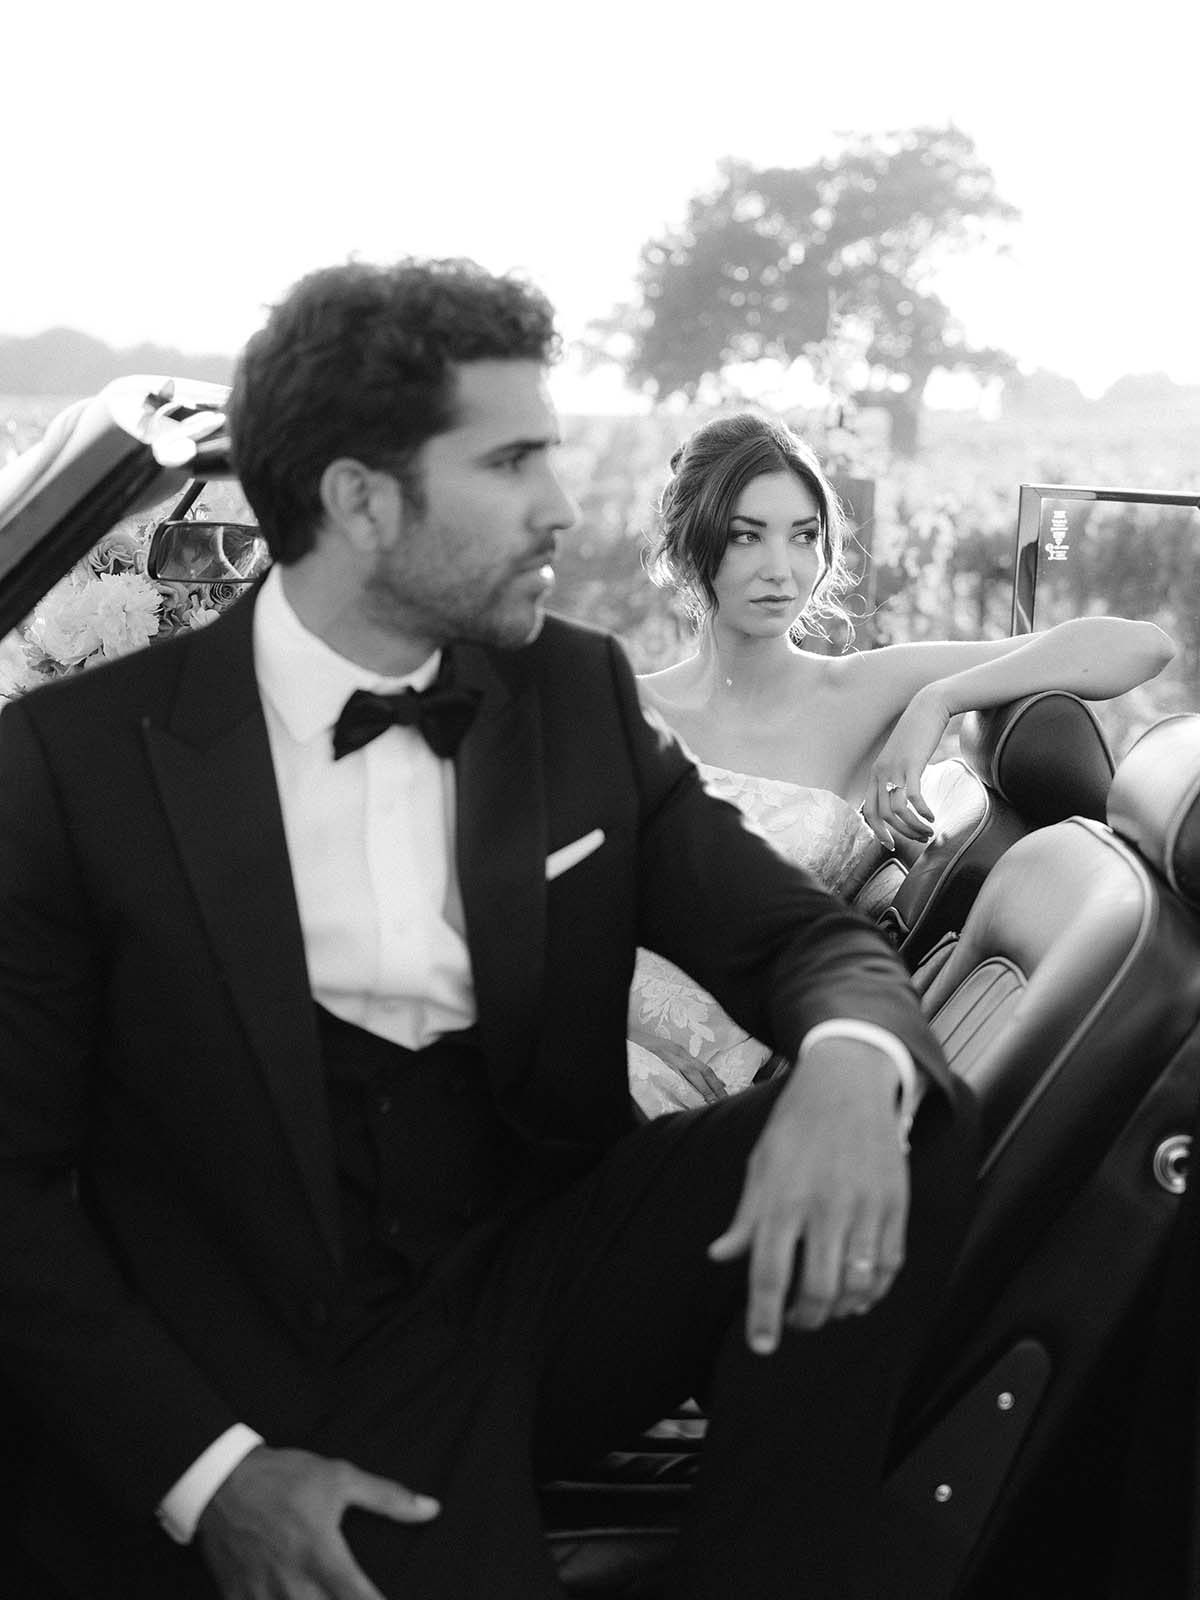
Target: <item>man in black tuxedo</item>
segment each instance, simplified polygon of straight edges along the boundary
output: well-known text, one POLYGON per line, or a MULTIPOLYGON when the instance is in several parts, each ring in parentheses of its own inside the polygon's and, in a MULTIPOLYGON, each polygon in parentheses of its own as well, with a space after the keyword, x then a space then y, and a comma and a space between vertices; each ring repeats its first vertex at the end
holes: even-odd
POLYGON ((676 742, 642 714, 628 664, 610 637, 545 616, 557 543, 576 515, 551 466, 558 432, 543 380, 554 339, 549 308, 535 291, 462 262, 328 269, 298 284, 243 355, 230 408, 237 469, 277 561, 263 586, 214 625, 12 703, 0 722, 0 1361, 36 1418, 37 1449, 22 1474, 22 1541, 68 1595, 536 1600, 559 1593, 541 1537, 534 1483, 704 1391, 714 1418, 674 1592, 690 1596, 883 1593, 869 1570, 878 1486, 894 1401, 953 1255, 973 1170, 961 1105, 898 962, 874 931, 744 828, 736 810, 708 796, 676 742), (634 1126, 624 1069, 627 996, 636 945, 657 949, 702 982, 743 1025, 798 1064, 784 1077, 708 1109, 634 1126), (914 1077, 926 1091, 906 1161, 902 1100, 914 1077))

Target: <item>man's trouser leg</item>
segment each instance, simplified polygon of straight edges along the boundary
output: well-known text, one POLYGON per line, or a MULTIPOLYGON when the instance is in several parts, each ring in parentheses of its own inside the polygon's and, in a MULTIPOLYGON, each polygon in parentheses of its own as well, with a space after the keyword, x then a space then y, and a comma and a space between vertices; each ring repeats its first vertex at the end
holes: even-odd
MULTIPOLYGON (((672 1592, 691 1600, 703 1597, 884 1595, 887 1575, 872 1545, 883 1462, 896 1401, 931 1324, 968 1214, 975 1173, 972 1116, 931 1095, 914 1128, 907 1266, 885 1300, 867 1315, 839 1319, 817 1332, 789 1331, 774 1356, 753 1356, 745 1343, 746 1263, 713 1266, 705 1249, 732 1219, 747 1159, 779 1091, 769 1084, 704 1111, 651 1124, 618 1148, 583 1187, 557 1205, 570 1218, 554 1260, 536 1432, 538 1467, 549 1472, 620 1443, 689 1394, 702 1393, 712 1418, 672 1592)), ((516 1241, 517 1259, 529 1241, 516 1241)))
MULTIPOLYGON (((933 1318, 966 1215, 974 1170, 969 1117, 956 1121, 940 1096, 928 1097, 913 1134, 913 1189, 906 1268, 885 1300, 866 1316, 841 1319, 819 1332, 790 1331, 772 1357, 750 1355, 745 1343, 746 1263, 711 1264, 706 1247, 728 1225, 739 1197, 746 1161, 780 1090, 774 1082, 698 1112, 658 1120, 631 1133, 588 1175, 500 1235, 469 1238, 433 1288, 378 1325, 345 1362, 326 1423, 311 1439, 279 1441, 338 1456, 443 1501, 435 1522, 410 1528, 356 1510, 344 1524, 353 1551, 389 1600, 548 1600, 559 1593, 540 1527, 536 1482, 623 1444, 690 1395, 701 1394, 713 1415, 672 1592, 684 1600, 742 1600, 742 1596, 878 1597, 872 1540, 882 1460, 897 1396, 933 1318)), ((177 1594, 214 1592, 205 1584, 177 1594)))

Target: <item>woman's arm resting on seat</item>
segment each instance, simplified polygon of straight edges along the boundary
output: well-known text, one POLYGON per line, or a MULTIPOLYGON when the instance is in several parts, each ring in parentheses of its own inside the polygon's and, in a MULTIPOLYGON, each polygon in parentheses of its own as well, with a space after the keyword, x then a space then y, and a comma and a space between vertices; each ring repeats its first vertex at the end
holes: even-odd
MULTIPOLYGON (((1112 617, 1074 619, 1026 640, 1001 641, 991 645, 930 646, 927 661, 932 668, 947 664, 946 651, 965 663, 961 668, 918 684, 875 760, 866 784, 863 811, 867 821, 885 844, 891 845, 891 830, 915 840, 928 838, 932 815, 920 791, 921 778, 952 717, 962 712, 998 706, 1045 689, 1059 689, 1094 701, 1118 696, 1159 673, 1175 655, 1172 640, 1154 624, 1112 617)), ((921 645, 906 653, 906 665, 920 664, 921 645)))

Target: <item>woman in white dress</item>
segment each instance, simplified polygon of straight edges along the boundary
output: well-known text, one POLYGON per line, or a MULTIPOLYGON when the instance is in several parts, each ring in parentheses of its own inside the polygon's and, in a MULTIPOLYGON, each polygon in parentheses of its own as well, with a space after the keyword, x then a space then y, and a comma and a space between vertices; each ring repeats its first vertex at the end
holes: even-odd
MULTIPOLYGON (((836 496, 810 449, 780 421, 745 411, 701 426, 671 458, 672 476, 663 494, 651 576, 683 596, 698 629, 696 652, 676 665, 639 679, 644 701, 690 749, 709 787, 735 805, 787 856, 839 893, 850 894, 897 834, 921 841, 932 833, 932 814, 921 793, 921 778, 952 716, 1054 687, 1094 700, 1120 695, 1160 671, 1174 654, 1170 639, 1153 624, 1110 617, 1076 619, 1038 635, 984 642, 927 642, 831 656, 803 650, 804 635, 838 614, 850 579, 842 556, 846 521, 836 496)), ((651 952, 641 951, 631 992, 629 1062, 632 1093, 647 1116, 698 1105, 747 1087, 770 1054, 678 969, 651 952)))

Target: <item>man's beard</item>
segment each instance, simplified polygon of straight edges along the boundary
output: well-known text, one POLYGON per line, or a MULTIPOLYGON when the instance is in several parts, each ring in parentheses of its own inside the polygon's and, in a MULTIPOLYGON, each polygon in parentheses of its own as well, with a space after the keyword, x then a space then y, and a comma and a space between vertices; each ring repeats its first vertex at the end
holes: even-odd
POLYGON ((503 604, 506 591, 530 570, 524 566, 472 602, 470 596, 459 591, 448 602, 443 591, 430 596, 415 595, 382 560, 366 584, 363 599, 367 616, 375 627, 396 632, 420 632, 441 645, 461 641, 505 649, 517 649, 534 642, 545 621, 545 606, 539 599, 519 608, 503 604))

